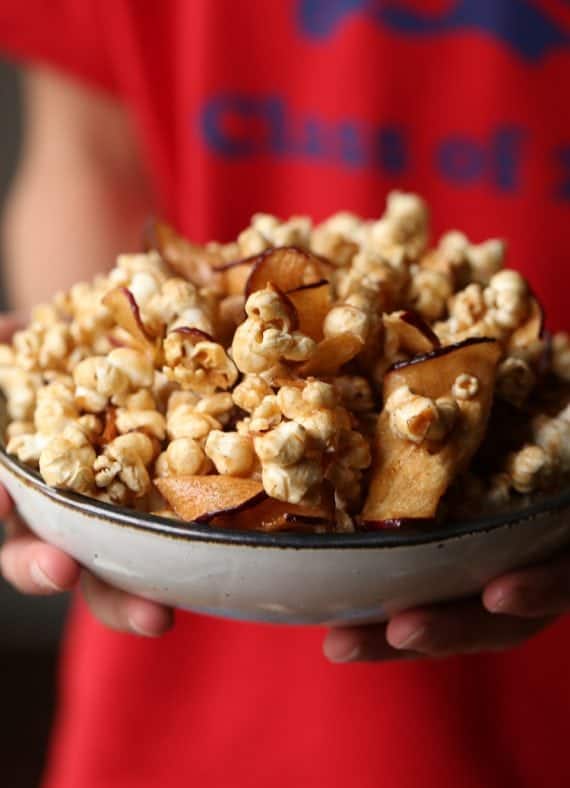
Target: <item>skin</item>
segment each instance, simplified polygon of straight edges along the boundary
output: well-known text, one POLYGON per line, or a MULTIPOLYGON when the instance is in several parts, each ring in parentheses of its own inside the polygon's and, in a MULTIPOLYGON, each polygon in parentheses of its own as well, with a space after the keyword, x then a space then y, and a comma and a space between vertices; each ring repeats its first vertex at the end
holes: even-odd
MULTIPOLYGON (((156 211, 130 123, 122 108, 114 102, 47 71, 30 72, 25 79, 26 133, 22 158, 3 218, 3 239, 9 263, 6 276, 13 306, 24 315, 33 304, 50 298, 53 292, 110 267, 117 252, 139 247, 140 229, 148 215, 156 211), (48 277, 38 276, 38 267, 46 260, 57 260, 48 277), (53 205, 61 206, 55 222, 53 205)), ((333 663, 445 657, 456 654, 507 649, 519 645, 570 610, 570 554, 565 554, 546 564, 500 577, 488 584, 479 598, 401 612, 383 625, 328 630, 323 643, 323 655, 333 663)), ((111 629, 151 637, 162 636, 173 624, 173 611, 108 586, 81 569, 71 557, 34 537, 17 515, 6 491, 0 487, 0 518, 5 524, 5 541, 0 553, 0 568, 7 581, 24 594, 51 595, 79 587, 94 615, 111 629)), ((0 317, 0 341, 8 341, 19 320, 12 315, 0 317)))

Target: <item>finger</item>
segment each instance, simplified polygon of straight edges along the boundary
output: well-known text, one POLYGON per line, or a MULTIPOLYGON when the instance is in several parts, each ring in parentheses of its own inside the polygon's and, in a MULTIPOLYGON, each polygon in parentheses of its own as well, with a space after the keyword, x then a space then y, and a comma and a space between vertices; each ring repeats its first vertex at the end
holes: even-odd
POLYGON ((83 572, 81 576, 81 588, 88 605, 94 616, 102 623, 113 630, 132 633, 149 637, 157 637, 168 631, 173 626, 173 611, 169 608, 109 586, 88 572, 83 572))
POLYGON ((566 554, 546 564, 508 574, 491 582, 484 590, 482 598, 484 607, 491 612, 529 618, 561 615, 570 612, 570 554, 566 554))
POLYGON ((9 494, 5 488, 0 485, 0 519, 5 520, 13 510, 13 503, 11 498, 9 494))
POLYGON ((545 618, 531 620, 508 616, 496 616, 484 609, 479 600, 470 600, 462 602, 454 602, 406 611, 395 616, 388 624, 386 634, 387 642, 396 649, 413 650, 429 656, 447 656, 453 654, 498 650, 516 646, 539 631, 551 621, 545 618))
POLYGON ((69 590, 75 586, 79 576, 79 566, 72 558, 56 548, 43 542, 33 535, 16 515, 10 515, 6 522, 7 539, 0 551, 0 572, 9 583, 22 593, 40 595, 49 595, 69 590))
POLYGON ((330 662, 337 663, 344 663, 362 661, 387 661, 417 658, 417 654, 396 649, 389 645, 386 639, 386 624, 355 627, 333 628, 326 635, 323 644, 323 653, 330 662))

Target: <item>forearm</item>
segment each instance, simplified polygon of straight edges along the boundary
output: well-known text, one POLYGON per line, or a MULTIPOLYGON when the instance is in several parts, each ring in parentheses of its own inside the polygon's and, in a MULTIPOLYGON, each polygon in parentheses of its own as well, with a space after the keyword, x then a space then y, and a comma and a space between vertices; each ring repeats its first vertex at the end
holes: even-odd
POLYGON ((40 73, 29 76, 26 82, 26 131, 21 162, 8 198, 2 224, 5 262, 5 278, 11 307, 23 310, 48 299, 58 290, 110 268, 118 251, 139 249, 142 226, 152 207, 149 191, 133 152, 135 145, 124 112, 109 99, 91 94, 59 77, 40 73))

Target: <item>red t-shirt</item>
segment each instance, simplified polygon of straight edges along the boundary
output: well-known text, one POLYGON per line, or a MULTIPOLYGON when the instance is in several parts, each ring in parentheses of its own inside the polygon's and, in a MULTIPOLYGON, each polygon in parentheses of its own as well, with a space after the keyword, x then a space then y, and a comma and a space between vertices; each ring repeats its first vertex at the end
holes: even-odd
MULTIPOLYGON (((114 0, 95 2, 84 0, 1 0, 0 44, 15 57, 49 63, 120 97, 133 113, 166 217, 197 240, 232 238, 254 212, 307 213, 318 219, 342 208, 378 217, 390 188, 419 190, 431 203, 435 233, 457 226, 477 240, 499 235, 510 240, 510 263, 526 274, 549 309, 552 328, 568 327, 565 266, 570 242, 570 11, 567 0, 241 0, 114 0)), ((566 751, 570 698, 570 620, 563 620, 525 646, 507 653, 411 663, 332 666, 321 657, 321 630, 246 625, 179 613, 174 632, 151 643, 108 631, 94 621, 80 603, 72 616, 64 654, 61 702, 47 780, 48 788, 119 788, 210 786, 344 786, 406 788, 531 788, 570 785, 570 760, 566 751)))

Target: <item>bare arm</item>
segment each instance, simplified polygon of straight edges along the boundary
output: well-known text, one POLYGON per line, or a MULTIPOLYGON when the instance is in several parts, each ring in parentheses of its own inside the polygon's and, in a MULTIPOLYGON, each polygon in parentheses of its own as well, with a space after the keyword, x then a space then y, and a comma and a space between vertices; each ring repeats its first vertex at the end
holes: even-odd
POLYGON ((52 72, 42 70, 29 72, 24 79, 25 133, 21 160, 7 203, 3 221, 3 239, 7 263, 6 278, 11 304, 22 310, 47 299, 57 290, 111 267, 117 252, 137 249, 140 245, 141 227, 154 206, 132 129, 124 109, 112 99, 84 88, 52 72))
MULTIPOLYGON (((7 261, 6 279, 12 305, 22 311, 49 298, 56 291, 111 267, 117 252, 138 249, 143 221, 154 207, 130 124, 124 110, 116 103, 50 72, 37 71, 28 74, 25 81, 26 130, 22 157, 3 220, 3 237, 7 261)), ((72 558, 36 538, 14 512, 6 491, 0 487, 0 519, 4 520, 7 537, 0 553, 1 573, 20 591, 31 594, 50 594, 73 588, 80 577, 80 568, 72 558)), ((171 611, 108 586, 86 573, 81 576, 84 594, 96 617, 112 628, 148 635, 161 635, 172 623, 171 611)), ((5 319, 0 324, 0 334, 10 331, 10 321, 5 319)))

